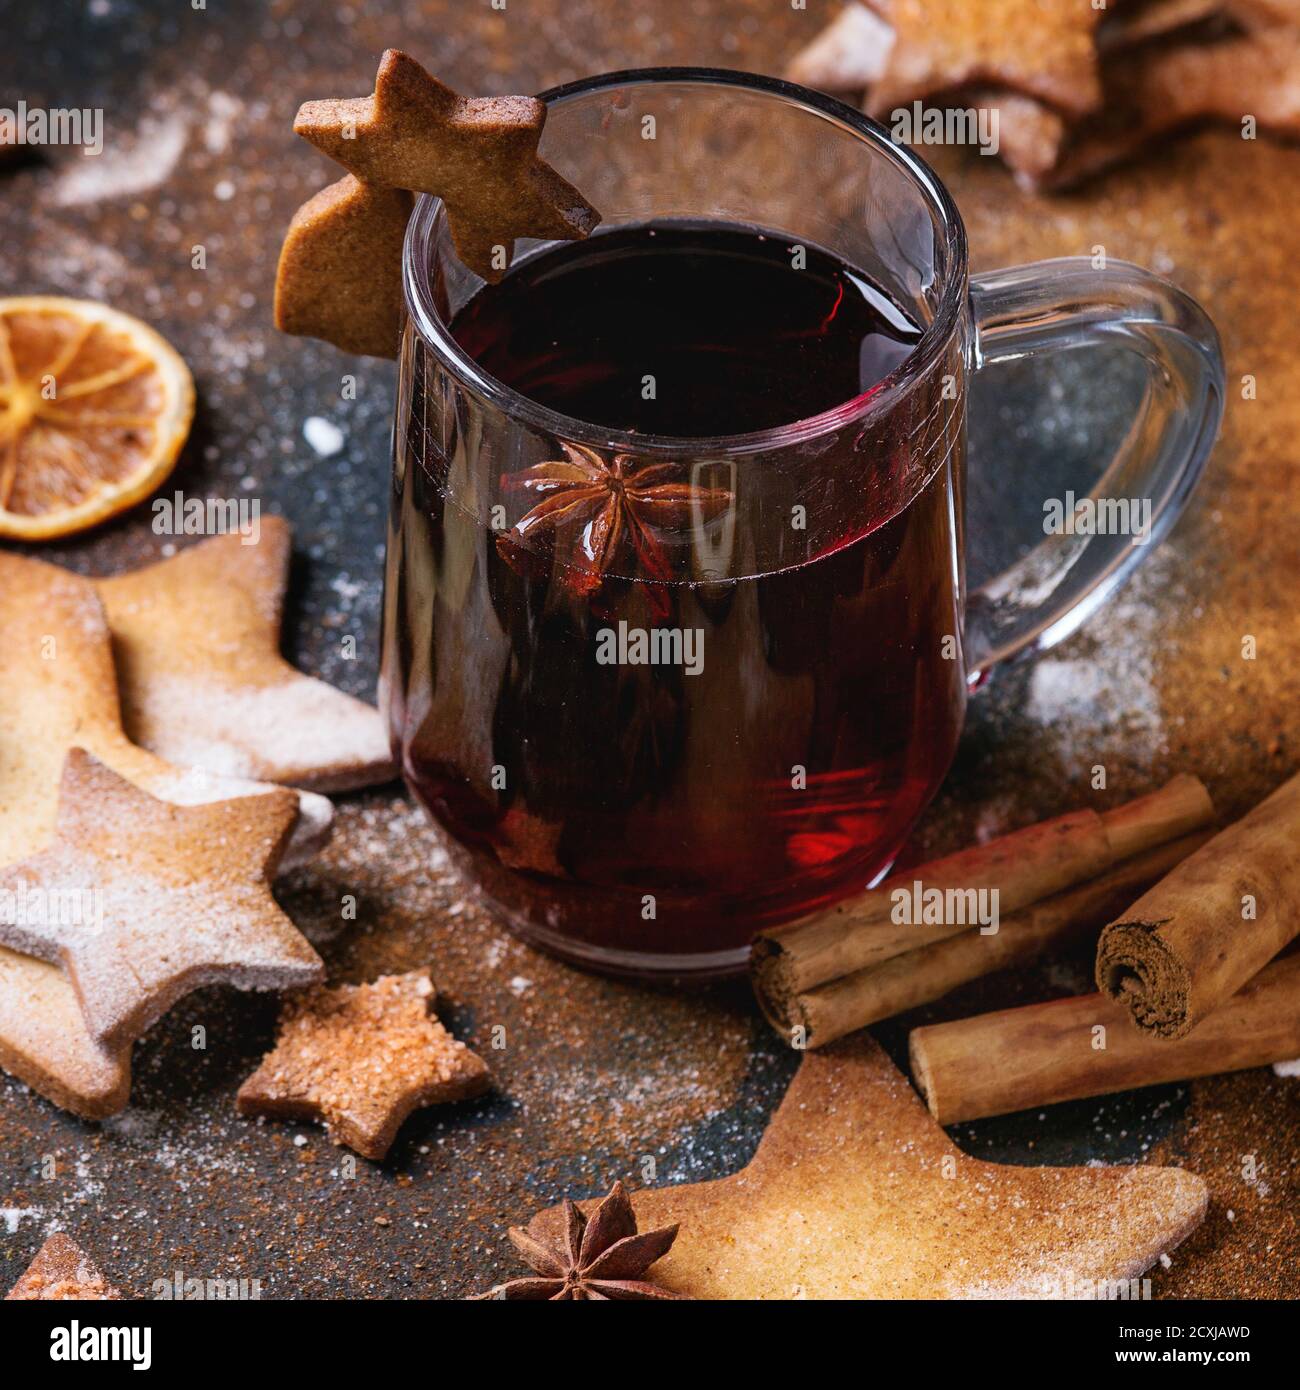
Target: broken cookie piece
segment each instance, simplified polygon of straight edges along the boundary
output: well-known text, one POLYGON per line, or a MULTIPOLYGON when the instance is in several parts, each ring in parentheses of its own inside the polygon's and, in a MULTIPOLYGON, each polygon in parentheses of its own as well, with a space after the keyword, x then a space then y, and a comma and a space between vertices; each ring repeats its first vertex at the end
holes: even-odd
POLYGON ((58 1301, 65 1300, 88 1301, 120 1300, 123 1295, 110 1285, 87 1254, 67 1234, 57 1233, 49 1237, 25 1272, 6 1296, 6 1301, 58 1301))

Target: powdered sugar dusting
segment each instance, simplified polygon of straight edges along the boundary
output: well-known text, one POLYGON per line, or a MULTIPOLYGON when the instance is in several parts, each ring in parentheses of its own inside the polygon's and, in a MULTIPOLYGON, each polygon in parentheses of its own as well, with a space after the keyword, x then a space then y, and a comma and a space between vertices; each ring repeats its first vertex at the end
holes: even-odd
MULTIPOLYGON (((153 795, 178 805, 200 805, 239 797, 271 793, 281 789, 270 784, 244 778, 224 776, 198 767, 169 766, 160 762, 158 772, 144 784, 153 795)), ((334 816, 333 806, 328 797, 312 792, 297 790, 298 816, 282 861, 283 867, 293 867, 307 862, 316 855, 329 838, 334 816)))
POLYGON ((17 1233, 22 1222, 39 1219, 43 1214, 42 1208, 33 1207, 2 1207, 0 1211, 0 1223, 3 1223, 6 1234, 13 1235, 17 1233))
POLYGON ((156 674, 137 691, 131 727, 152 750, 176 763, 200 767, 220 775, 335 786, 346 782, 382 780, 393 772, 387 736, 377 710, 309 676, 291 676, 275 683, 222 686, 215 672, 201 677, 156 674))
POLYGON ((284 805, 255 798, 220 803, 205 813, 164 806, 86 755, 73 752, 64 775, 58 835, 47 853, 0 876, 9 891, 40 892, 45 901, 89 902, 76 913, 0 916, 0 940, 14 949, 63 965, 74 983, 88 1030, 104 1046, 118 1046, 139 1035, 180 998, 207 983, 228 983, 244 989, 294 988, 321 980, 324 970, 315 952, 273 901, 266 881, 275 845, 284 825, 284 805))
POLYGON ((1037 661, 1030 679, 1027 711, 1063 750, 1063 758, 1075 766, 1096 760, 1105 740, 1123 730, 1128 746, 1144 749, 1150 762, 1164 749, 1165 726, 1153 655, 1164 640, 1156 628, 1166 604, 1152 602, 1149 591, 1171 581, 1173 563, 1166 552, 1158 552, 1117 598, 1098 614, 1076 641, 1093 647, 1086 656, 1044 656, 1037 661))
POLYGON ((159 186, 172 174, 188 142, 189 119, 184 111, 173 109, 147 112, 134 131, 109 142, 100 155, 70 162, 59 176, 53 199, 58 206, 69 207, 140 194, 159 186))

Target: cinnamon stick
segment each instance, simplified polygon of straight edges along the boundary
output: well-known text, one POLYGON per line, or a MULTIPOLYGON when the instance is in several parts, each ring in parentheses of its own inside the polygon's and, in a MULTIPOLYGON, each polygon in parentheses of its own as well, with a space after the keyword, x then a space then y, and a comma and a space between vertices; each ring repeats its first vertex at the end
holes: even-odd
POLYGON ((1300 1055, 1300 955, 1293 954, 1268 966, 1185 1037, 1157 1046, 1130 1026, 1125 1009, 1099 994, 1054 1001, 916 1029, 909 1038, 912 1074, 936 1121, 945 1125, 1091 1096, 1265 1065, 1300 1055))
POLYGON ((1300 778, 1286 782, 1244 818, 1213 838, 1103 930, 1097 947, 1096 980, 1100 991, 1125 1007, 1143 1034, 1162 1039, 1182 1038, 1250 979, 1300 932, 1300 778))
POLYGON ((757 935, 751 959, 754 988, 764 1012, 782 1032, 793 1026, 793 1001, 821 985, 966 930, 968 922, 900 923, 893 921, 894 893, 921 881, 927 890, 998 893, 999 913, 1008 915, 1094 878, 1135 855, 1203 828, 1213 817, 1213 806, 1203 785, 1193 777, 1180 775, 1159 791, 1104 814, 1084 810, 1049 820, 894 876, 877 887, 828 909, 757 935))
POLYGON ((860 1028, 941 997, 963 983, 1000 969, 1024 964, 1094 933, 1145 888, 1156 882, 1209 838, 1208 830, 1148 850, 1115 866, 1095 879, 1001 918, 996 932, 987 934, 971 929, 916 950, 907 951, 792 998, 788 1012, 791 1027, 800 1027, 802 1045, 811 1051, 860 1028))

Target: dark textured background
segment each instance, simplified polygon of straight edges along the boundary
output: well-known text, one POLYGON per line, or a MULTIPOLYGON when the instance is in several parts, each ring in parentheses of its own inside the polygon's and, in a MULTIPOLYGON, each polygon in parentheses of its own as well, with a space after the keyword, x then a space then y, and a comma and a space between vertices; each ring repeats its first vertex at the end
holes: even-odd
MULTIPOLYGON (((386 1163, 343 1174, 338 1151, 311 1127, 248 1124, 233 1113, 232 1094, 271 1040, 274 1001, 212 991, 191 997, 137 1047, 132 1107, 101 1127, 82 1124, 9 1082, 0 1080, 0 1286, 18 1275, 50 1229, 72 1231, 128 1293, 173 1275, 260 1278, 264 1296, 438 1296, 471 1293, 514 1269, 500 1229, 563 1194, 604 1188, 615 1176, 666 1183, 724 1174, 747 1160, 794 1066, 736 987, 688 995, 601 981, 558 966, 514 942, 463 895, 421 814, 394 788, 341 800, 335 840, 318 865, 288 881, 283 899, 343 980, 433 962, 452 1026, 482 1048, 499 1022, 509 1045, 489 1056, 499 1085, 489 1099, 413 1118, 386 1163), (360 921, 339 921, 342 894, 360 897, 360 921), (208 1052, 189 1049, 190 1027, 208 1027, 208 1052)), ((0 176, 0 288, 101 297, 156 324, 185 354, 199 383, 199 418, 173 484, 190 494, 247 495, 292 519, 298 556, 286 649, 302 666, 362 695, 373 693, 393 369, 274 333, 268 321, 277 241, 295 206, 335 173, 289 131, 301 99, 369 92, 379 51, 399 44, 464 91, 530 91, 606 68, 689 62, 777 72, 838 8, 822 0, 796 12, 783 0, 511 0, 504 15, 482 0, 338 4, 56 4, 1 0, 0 104, 104 106, 109 148, 98 162, 63 154, 0 176), (342 453, 319 460, 301 434, 308 416, 331 419, 347 437, 342 453), (358 400, 340 401, 342 373, 358 374, 358 400), (189 269, 193 244, 207 246, 207 272, 189 269), (356 636, 358 660, 343 660, 343 636, 356 636)), ((1104 248, 1166 274, 1203 299, 1224 335, 1230 388, 1226 431, 1198 497, 1168 544, 1084 632, 1039 662, 1003 671, 973 703, 958 763, 911 851, 947 848, 1079 805, 1124 801, 1184 769, 1204 777, 1225 815, 1239 814, 1295 768, 1300 720, 1294 640, 1297 399, 1295 212, 1300 152, 1219 133, 1192 137, 1067 199, 1022 195, 995 161, 942 152, 937 160, 967 217, 977 267, 1104 248), (1088 790, 1092 764, 1106 764, 1108 791, 1088 790), (1259 660, 1239 658, 1245 632, 1258 637, 1259 660), (1245 373, 1258 378, 1258 400, 1238 399, 1245 373)), ((1017 1163, 1176 1160, 1205 1175, 1215 1196, 1210 1221, 1154 1278, 1160 1294, 1297 1293, 1300 1083, 1257 1072, 960 1127, 954 1137, 973 1154, 1017 1163), (1257 1156, 1258 1179, 1241 1177, 1245 1154, 1257 1156)), ((1077 356, 1066 374, 1013 369, 980 383, 973 409, 975 576, 1032 538, 1043 496, 1087 483, 1089 460, 1122 426, 1126 391, 1109 364, 1077 356)), ((1033 973, 992 978, 881 1032, 898 1057, 908 1024, 1087 988, 1087 955, 1033 973)), ((161 553, 143 510, 81 541, 39 552, 91 574, 139 563, 161 553)))

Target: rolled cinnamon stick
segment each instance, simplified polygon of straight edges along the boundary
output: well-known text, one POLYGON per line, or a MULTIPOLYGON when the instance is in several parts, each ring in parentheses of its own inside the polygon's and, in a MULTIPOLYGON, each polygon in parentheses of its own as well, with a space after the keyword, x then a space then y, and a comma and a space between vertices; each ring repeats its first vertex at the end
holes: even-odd
POLYGON ((1265 1065, 1300 1054, 1300 955, 1293 954, 1268 966, 1185 1037, 1157 1046, 1130 1027, 1123 1009, 1099 994, 1059 1000, 916 1029, 909 1038, 912 1074, 935 1119, 945 1125, 1091 1096, 1265 1065))
POLYGON ((802 1046, 813 1050, 857 1029, 943 996, 964 983, 1002 968, 1024 964, 1094 933, 1145 888, 1156 882, 1209 838, 1208 830, 1139 853, 1088 882, 1001 918, 996 932, 987 934, 975 929, 890 958, 792 998, 788 1011, 789 1027, 799 1027, 802 1046))
POLYGON ((1101 815, 1089 809, 1055 818, 891 877, 880 886, 823 911, 757 935, 750 958, 754 988, 764 1012, 782 1032, 793 1026, 793 1001, 814 988, 900 954, 967 930, 967 922, 898 923, 892 920, 895 892, 921 881, 927 890, 998 893, 999 913, 1007 915, 1100 875, 1116 864, 1152 848, 1204 828, 1213 819, 1213 806, 1203 785, 1194 777, 1180 775, 1159 791, 1101 815))
POLYGON ((1245 817, 1209 841, 1103 930, 1097 947, 1096 980, 1101 992, 1125 1007, 1143 1034, 1162 1039, 1182 1038, 1251 978, 1300 932, 1300 779, 1300 775, 1285 783, 1245 817))

